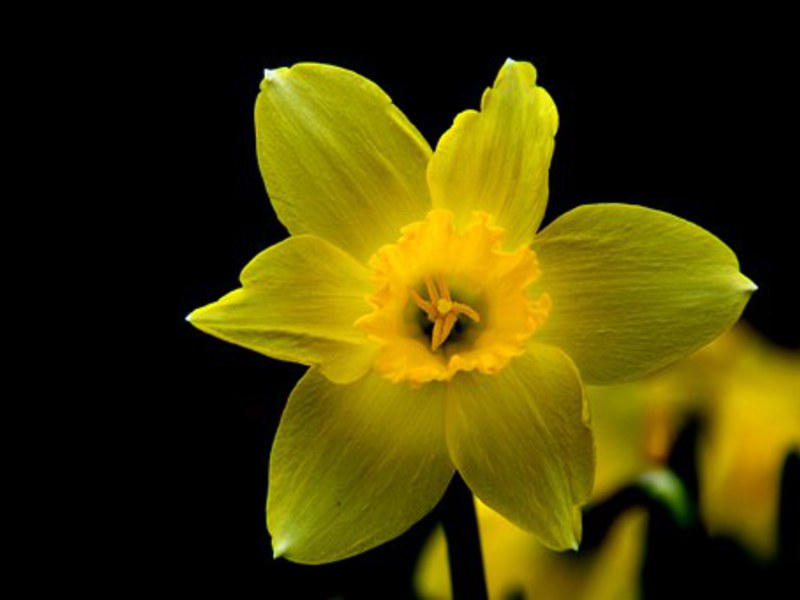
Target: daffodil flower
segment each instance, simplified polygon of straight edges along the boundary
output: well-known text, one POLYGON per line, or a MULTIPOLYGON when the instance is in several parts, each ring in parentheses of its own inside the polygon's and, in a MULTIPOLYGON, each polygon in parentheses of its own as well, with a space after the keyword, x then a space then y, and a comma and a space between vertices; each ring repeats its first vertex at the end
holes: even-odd
MULTIPOLYGON (((674 439, 690 416, 699 416, 706 427, 699 446, 698 467, 701 518, 712 535, 734 538, 762 561, 775 560, 778 548, 778 514, 782 467, 788 452, 800 450, 800 354, 775 346, 747 327, 739 325, 683 363, 629 387, 638 391, 635 401, 645 409, 637 409, 643 415, 640 442, 650 463, 665 460, 674 439)), ((613 387, 602 389, 606 401, 615 401, 613 387)))
POLYGON ((555 549, 576 548, 580 538, 579 506, 591 492, 594 468, 593 441, 583 384, 633 379, 664 366, 712 340, 737 319, 755 286, 741 274, 734 253, 710 233, 675 216, 637 206, 617 204, 586 205, 565 214, 538 233, 548 198, 548 172, 559 117, 551 97, 537 83, 533 65, 508 60, 481 101, 481 109, 460 113, 434 150, 376 84, 348 70, 322 64, 302 64, 266 72, 256 104, 257 154, 273 208, 292 236, 259 254, 241 273, 242 287, 191 314, 188 319, 203 331, 267 355, 312 366, 289 397, 270 457, 267 521, 275 553, 304 564, 329 562, 363 552, 401 534, 438 504, 456 469, 481 501, 555 549))

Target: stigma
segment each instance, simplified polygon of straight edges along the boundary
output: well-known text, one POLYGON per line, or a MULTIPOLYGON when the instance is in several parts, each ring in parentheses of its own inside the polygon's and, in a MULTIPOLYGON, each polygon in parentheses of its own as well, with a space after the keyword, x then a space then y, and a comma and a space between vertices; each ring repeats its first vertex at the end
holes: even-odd
POLYGON ((457 322, 460 315, 464 315, 476 323, 480 321, 480 315, 471 307, 465 304, 453 301, 446 281, 443 275, 439 274, 432 277, 425 277, 424 282, 430 299, 426 300, 413 289, 409 289, 409 293, 416 304, 426 315, 429 321, 433 323, 431 338, 431 348, 434 352, 446 342, 457 322))

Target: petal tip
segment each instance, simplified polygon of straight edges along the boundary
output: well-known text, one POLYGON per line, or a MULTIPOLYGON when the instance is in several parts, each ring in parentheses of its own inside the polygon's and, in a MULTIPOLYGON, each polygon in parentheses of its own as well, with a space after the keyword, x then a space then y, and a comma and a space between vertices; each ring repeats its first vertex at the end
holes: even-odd
POLYGON ((495 82, 495 87, 506 77, 511 76, 519 78, 524 87, 536 87, 537 71, 534 65, 528 61, 520 61, 507 57, 498 73, 498 77, 495 82))
POLYGON ((752 294, 759 289, 758 285, 746 276, 742 274, 741 277, 742 277, 744 290, 748 293, 752 294))
POLYGON ((191 324, 195 326, 195 327, 199 327, 199 324, 203 322, 203 316, 204 308, 208 307, 201 307, 193 310, 188 314, 184 318, 186 322, 191 324))
POLYGON ((284 540, 278 540, 273 537, 272 545, 273 555, 273 559, 277 559, 285 556, 286 552, 288 548, 288 543, 284 540))
POLYGON ((289 70, 286 66, 274 69, 264 68, 263 71, 263 78, 260 87, 263 91, 266 87, 270 85, 279 83, 282 74, 289 70))
POLYGON ((211 304, 194 309, 184 317, 185 322, 203 331, 207 331, 206 327, 213 321, 213 318, 209 318, 209 309, 217 303, 211 303, 211 304))

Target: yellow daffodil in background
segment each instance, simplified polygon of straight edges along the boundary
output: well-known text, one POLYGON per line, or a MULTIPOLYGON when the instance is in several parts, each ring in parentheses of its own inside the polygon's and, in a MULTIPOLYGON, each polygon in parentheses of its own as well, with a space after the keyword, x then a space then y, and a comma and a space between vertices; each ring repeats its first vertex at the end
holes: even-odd
POLYGON ((256 104, 257 154, 273 208, 292 236, 259 254, 241 273, 242 287, 188 316, 203 331, 279 359, 311 365, 288 400, 271 452, 267 520, 275 553, 301 563, 324 563, 360 553, 401 534, 437 504, 456 469, 480 500, 554 549, 575 548, 580 538, 579 510, 592 488, 595 455, 582 382, 607 383, 639 377, 669 364, 713 339, 737 319, 755 286, 740 273, 734 253, 710 233, 675 216, 637 206, 616 204, 586 205, 563 215, 537 234, 548 198, 548 172, 559 117, 552 99, 537 83, 533 65, 508 60, 483 98, 480 110, 461 113, 433 150, 378 86, 349 70, 318 64, 301 64, 266 72, 256 104))
POLYGON ((644 382, 641 396, 647 408, 645 427, 646 450, 653 461, 663 458, 682 425, 690 415, 699 415, 705 427, 699 450, 700 513, 710 533, 735 538, 755 555, 765 559, 773 558, 776 550, 777 516, 781 469, 787 452, 800 450, 800 354, 775 347, 744 326, 739 326, 680 365, 644 382))
MULTIPOLYGON (((699 450, 700 517, 711 534, 735 538, 757 558, 772 559, 776 550, 777 516, 781 468, 788 452, 800 449, 800 353, 775 348, 744 325, 740 325, 677 365, 637 382, 624 385, 588 388, 598 460, 594 500, 600 500, 646 471, 662 466, 678 433, 691 416, 700 416, 703 424, 699 450)), ((527 596, 589 600, 637 598, 643 557, 645 522, 638 510, 621 517, 596 555, 579 560, 547 550, 536 539, 477 501, 481 539, 490 598, 501 598, 515 590, 525 591, 527 596)), ((415 580, 422 599, 450 598, 445 537, 438 530, 424 549, 415 580)))
MULTIPOLYGON (((635 510, 620 516, 602 546, 589 559, 570 556, 547 549, 530 534, 514 525, 477 500, 476 505, 489 600, 500 600, 511 598, 546 598, 550 600, 633 600, 639 597, 639 572, 642 562, 646 516, 642 510, 635 510)), ((421 600, 446 600, 452 598, 446 541, 443 530, 438 527, 422 552, 415 579, 415 586, 421 600)))

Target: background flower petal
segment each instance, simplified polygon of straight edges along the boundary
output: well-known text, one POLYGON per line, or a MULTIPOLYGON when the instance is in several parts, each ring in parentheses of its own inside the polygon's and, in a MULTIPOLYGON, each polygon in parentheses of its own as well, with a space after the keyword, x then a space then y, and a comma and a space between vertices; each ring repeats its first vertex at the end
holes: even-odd
POLYGON ((318 64, 300 64, 266 72, 256 104, 255 113, 258 161, 272 204, 280 220, 292 234, 311 233, 331 241, 364 261, 381 245, 399 238, 401 226, 422 218, 430 208, 425 172, 431 151, 426 141, 377 85, 355 73, 342 68, 318 64))
POLYGON ((571 360, 557 348, 533 343, 525 354, 516 358, 498 375, 486 375, 473 372, 462 374, 452 380, 448 400, 447 427, 448 443, 453 461, 466 482, 479 499, 517 525, 536 534, 543 543, 555 549, 575 548, 580 538, 580 518, 575 505, 584 501, 591 491, 594 468, 594 452, 587 405, 579 375, 571 360))
POLYGON ((314 564, 339 560, 373 548, 401 534, 433 508, 443 495, 454 471, 448 456, 444 428, 446 402, 442 383, 416 387, 394 384, 374 373, 348 385, 333 384, 312 368, 298 384, 288 402, 272 448, 267 513, 275 553, 296 562, 314 564))
POLYGON ((206 333, 278 359, 320 366, 325 375, 339 382, 351 381, 363 375, 376 351, 365 335, 353 326, 355 321, 370 310, 365 298, 372 290, 369 271, 346 253, 320 238, 305 235, 292 237, 263 251, 246 266, 241 275, 242 287, 214 302, 191 313, 188 318, 191 323, 206 333))
POLYGON ((452 126, 440 139, 428 168, 428 180, 434 207, 448 209, 454 212, 459 226, 467 225, 473 211, 484 211, 495 217, 495 223, 506 230, 505 247, 511 249, 530 242, 543 217, 548 197, 548 174, 558 122, 556 107, 548 93, 536 85, 536 71, 530 63, 508 60, 499 73, 493 87, 483 94, 480 112, 469 110, 458 115, 452 126))
MULTIPOLYGON (((489 598, 509 600, 513 598, 560 600, 633 600, 640 597, 640 574, 647 521, 646 512, 633 510, 620 516, 602 546, 579 556, 549 550, 538 543, 534 536, 517 527, 480 502, 475 501, 481 537, 481 546, 489 598)), ((415 574, 415 588, 420 598, 442 600, 452 599, 446 539, 443 528, 437 527, 422 550, 415 574)))
POLYGON ((552 308, 548 319, 536 335, 537 340, 563 348, 575 362, 587 383, 609 383, 637 378, 681 358, 714 339, 738 319, 755 285, 740 273, 736 256, 725 244, 704 229, 670 214, 638 206, 619 204, 598 204, 579 207, 558 218, 537 236, 533 246, 539 257, 542 274, 531 293, 546 291, 552 298, 552 308))
POLYGON ((707 429, 701 439, 699 472, 701 489, 700 506, 705 525, 711 535, 727 536, 739 541, 751 552, 765 560, 777 558, 781 532, 779 499, 782 487, 790 485, 783 477, 784 462, 791 451, 800 451, 800 352, 774 346, 745 326, 737 326, 732 332, 681 364, 681 370, 675 369, 672 398, 659 398, 659 405, 677 414, 669 400, 691 395, 695 411, 703 416, 707 429))

